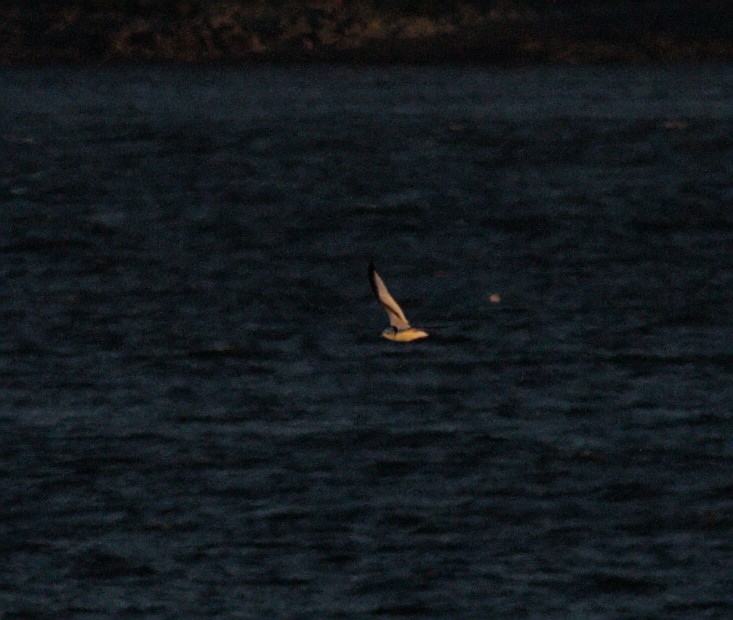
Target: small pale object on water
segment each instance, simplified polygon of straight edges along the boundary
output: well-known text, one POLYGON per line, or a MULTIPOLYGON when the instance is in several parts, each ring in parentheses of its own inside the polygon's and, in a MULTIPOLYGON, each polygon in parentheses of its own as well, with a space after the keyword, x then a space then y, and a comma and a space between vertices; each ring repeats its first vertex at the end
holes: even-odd
POLYGON ((491 295, 490 293, 489 299, 491 303, 498 303, 502 300, 500 295, 496 293, 492 293, 491 295))

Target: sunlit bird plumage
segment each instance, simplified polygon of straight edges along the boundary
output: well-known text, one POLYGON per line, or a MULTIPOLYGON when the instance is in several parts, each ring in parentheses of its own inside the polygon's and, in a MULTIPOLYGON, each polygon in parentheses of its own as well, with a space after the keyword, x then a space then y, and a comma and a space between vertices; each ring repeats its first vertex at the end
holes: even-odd
POLYGON ((383 330, 381 336, 389 340, 399 342, 407 342, 422 338, 427 337, 429 333, 417 328, 411 327, 402 309, 390 294, 386 286, 381 278, 374 268, 374 264, 370 262, 368 271, 370 283, 373 291, 378 301, 384 308, 389 318, 390 327, 383 330))

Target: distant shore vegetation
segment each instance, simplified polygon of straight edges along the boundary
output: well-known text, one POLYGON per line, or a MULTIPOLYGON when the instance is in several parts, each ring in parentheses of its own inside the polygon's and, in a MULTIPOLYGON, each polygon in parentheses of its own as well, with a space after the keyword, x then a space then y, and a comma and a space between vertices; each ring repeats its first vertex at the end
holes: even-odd
POLYGON ((336 60, 350 62, 444 62, 467 61, 490 62, 625 62, 733 60, 733 2, 722 0, 316 0, 301 2, 282 0, 7 0, 0 5, 0 63, 55 61, 148 61, 207 62, 336 60))

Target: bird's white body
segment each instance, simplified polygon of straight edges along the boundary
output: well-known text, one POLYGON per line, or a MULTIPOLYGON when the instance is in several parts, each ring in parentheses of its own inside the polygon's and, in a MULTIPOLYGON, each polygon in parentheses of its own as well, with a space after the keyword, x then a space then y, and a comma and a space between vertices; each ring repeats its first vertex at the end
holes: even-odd
POLYGON ((381 334, 386 339, 397 342, 409 342, 418 339, 427 337, 428 333, 420 329, 410 327, 409 329, 398 330, 397 328, 391 327, 383 330, 381 334))
POLYGON ((382 337, 395 342, 409 342, 418 339, 427 337, 428 333, 423 330, 417 328, 411 327, 403 311, 391 295, 383 281, 374 269, 374 265, 370 262, 369 269, 369 277, 371 286, 376 297, 387 313, 391 326, 382 331, 382 337))

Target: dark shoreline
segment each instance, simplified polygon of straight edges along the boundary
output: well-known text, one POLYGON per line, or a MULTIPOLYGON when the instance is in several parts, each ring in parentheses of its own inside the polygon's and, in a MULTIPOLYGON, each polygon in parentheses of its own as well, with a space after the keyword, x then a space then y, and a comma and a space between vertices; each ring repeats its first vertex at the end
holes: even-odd
POLYGON ((457 5, 457 10, 436 14, 377 10, 368 3, 344 3, 337 0, 296 4, 235 1, 195 5, 199 8, 184 10, 173 1, 165 9, 138 11, 111 9, 101 1, 66 1, 51 9, 42 4, 11 3, 0 9, 0 66, 55 63, 109 63, 126 62, 231 64, 259 62, 341 62, 350 64, 441 63, 523 64, 541 62, 580 63, 633 63, 733 61, 733 9, 715 2, 609 2, 593 8, 570 1, 562 4, 521 1, 457 5))

